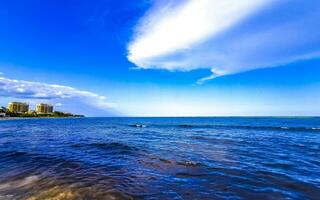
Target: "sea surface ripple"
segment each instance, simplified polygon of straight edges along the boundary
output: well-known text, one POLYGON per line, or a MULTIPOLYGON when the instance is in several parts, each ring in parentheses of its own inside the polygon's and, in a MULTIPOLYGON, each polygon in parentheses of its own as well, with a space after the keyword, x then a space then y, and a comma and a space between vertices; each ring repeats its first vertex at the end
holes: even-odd
POLYGON ((320 199, 320 118, 286 118, 262 117, 250 118, 215 117, 211 118, 73 118, 0 120, 0 200, 24 199, 28 200, 91 199, 280 199, 320 199))

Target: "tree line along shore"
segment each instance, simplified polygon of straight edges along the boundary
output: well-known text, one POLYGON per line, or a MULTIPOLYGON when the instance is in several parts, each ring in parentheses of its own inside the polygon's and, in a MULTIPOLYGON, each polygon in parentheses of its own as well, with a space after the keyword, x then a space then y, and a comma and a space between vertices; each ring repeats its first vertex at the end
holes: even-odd
POLYGON ((5 107, 1 107, 0 110, 0 118, 48 118, 52 117, 52 118, 71 117, 86 117, 83 115, 81 115, 69 113, 58 111, 54 111, 46 113, 42 113, 34 111, 20 112, 15 112, 10 110, 5 107))

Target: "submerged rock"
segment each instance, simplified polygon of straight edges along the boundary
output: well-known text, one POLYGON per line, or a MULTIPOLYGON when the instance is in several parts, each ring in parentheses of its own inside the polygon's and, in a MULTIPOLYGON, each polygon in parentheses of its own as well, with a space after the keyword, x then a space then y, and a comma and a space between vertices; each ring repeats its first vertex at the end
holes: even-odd
POLYGON ((107 191, 107 195, 105 196, 105 200, 133 200, 133 198, 121 192, 114 189, 107 191))
POLYGON ((74 189, 67 188, 63 188, 59 186, 56 186, 52 188, 41 192, 25 199, 26 200, 85 200, 89 199, 102 200, 132 200, 134 199, 130 196, 125 194, 117 190, 113 189, 108 190, 104 192, 102 191, 95 190, 92 188, 86 188, 88 189, 80 188, 79 189, 73 188, 74 189))
POLYGON ((80 199, 77 197, 79 197, 78 195, 69 189, 65 189, 58 187, 54 187, 50 189, 39 193, 26 199, 27 200, 71 200, 80 199))

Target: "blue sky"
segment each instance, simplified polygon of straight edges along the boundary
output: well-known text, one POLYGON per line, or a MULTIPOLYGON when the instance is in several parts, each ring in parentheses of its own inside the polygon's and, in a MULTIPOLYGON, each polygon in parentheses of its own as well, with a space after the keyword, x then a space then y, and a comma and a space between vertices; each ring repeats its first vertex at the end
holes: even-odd
POLYGON ((134 0, 101 0, 93 1, 83 0, 43 1, 39 0, 25 1, 14 1, 0 1, 0 85, 1 105, 14 100, 30 102, 32 108, 37 102, 47 102, 55 105, 56 110, 68 111, 91 116, 168 116, 291 115, 320 115, 320 19, 320 2, 313 0, 307 1, 241 0, 192 0, 186 1, 134 0))

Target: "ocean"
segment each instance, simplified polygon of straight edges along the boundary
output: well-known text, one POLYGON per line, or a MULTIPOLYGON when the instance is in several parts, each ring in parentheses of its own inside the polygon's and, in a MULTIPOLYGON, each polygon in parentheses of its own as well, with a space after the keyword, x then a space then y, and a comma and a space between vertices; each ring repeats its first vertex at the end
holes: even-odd
POLYGON ((184 118, 71 118, 0 120, 0 200, 23 199, 29 200, 90 199, 227 199, 320 199, 320 118, 252 117, 233 117, 184 118))

